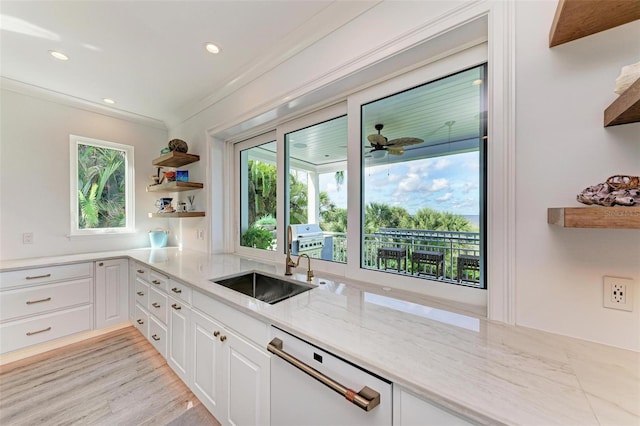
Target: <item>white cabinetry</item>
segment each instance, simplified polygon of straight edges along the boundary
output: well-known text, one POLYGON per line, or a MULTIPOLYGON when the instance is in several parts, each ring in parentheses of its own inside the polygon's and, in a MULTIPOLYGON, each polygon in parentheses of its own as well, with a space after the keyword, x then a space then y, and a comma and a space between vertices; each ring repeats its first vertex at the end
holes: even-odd
POLYGON ((129 300, 128 291, 128 276, 129 272, 127 259, 114 259, 110 260, 101 260, 95 262, 95 283, 96 287, 95 302, 96 328, 101 328, 118 324, 128 320, 128 315, 129 300))
POLYGON ((265 324, 194 290, 193 295, 193 307, 207 313, 203 315, 194 310, 192 314, 192 325, 191 330, 193 354, 192 390, 220 422, 224 425, 268 425, 270 421, 270 355, 258 345, 266 344, 268 337, 268 330, 265 324), (258 338, 254 341, 257 345, 242 337, 234 329, 258 338), (215 315, 215 319, 208 315, 215 315))
POLYGON ((169 278, 160 273, 137 262, 134 269, 135 277, 135 282, 132 283, 133 295, 135 301, 134 314, 132 320, 134 325, 165 358, 167 358, 168 352, 168 345, 169 335, 167 326, 168 310, 168 295, 166 294, 169 278))
POLYGON ((461 425, 465 426, 476 424, 463 418, 430 402, 420 398, 408 391, 394 384, 393 401, 393 422, 394 426, 413 426, 430 424, 446 426, 461 425))
POLYGON ((191 352, 190 324, 191 318, 191 308, 181 300, 169 297, 169 315, 168 324, 169 330, 168 355, 167 359, 169 364, 182 380, 189 385, 190 361, 189 357, 191 352))
POLYGON ((94 268, 91 262, 84 263, 9 271, 0 273, 0 355, 21 349, 92 329, 93 323, 94 268))

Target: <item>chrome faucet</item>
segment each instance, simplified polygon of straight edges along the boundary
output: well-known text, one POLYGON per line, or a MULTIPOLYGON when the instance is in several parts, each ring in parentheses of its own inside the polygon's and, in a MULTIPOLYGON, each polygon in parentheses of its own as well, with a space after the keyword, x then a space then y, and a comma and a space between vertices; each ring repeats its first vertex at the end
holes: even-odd
POLYGON ((295 262, 291 257, 292 243, 292 229, 290 225, 287 228, 287 255, 285 263, 285 275, 288 276, 292 275, 292 268, 298 267, 302 257, 306 257, 308 261, 307 277, 307 281, 310 282, 314 276, 313 272, 311 269, 311 263, 310 257, 306 254, 300 254, 295 262))

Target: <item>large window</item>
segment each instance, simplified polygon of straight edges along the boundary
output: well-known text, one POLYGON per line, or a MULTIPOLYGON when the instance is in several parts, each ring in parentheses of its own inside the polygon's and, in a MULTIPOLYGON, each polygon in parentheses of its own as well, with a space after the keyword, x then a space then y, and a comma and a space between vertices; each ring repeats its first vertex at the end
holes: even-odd
POLYGON ((71 177, 71 235, 85 235, 105 233, 134 232, 133 173, 133 147, 109 142, 75 136, 71 135, 70 139, 71 177))
POLYGON ((288 225, 292 227, 292 255, 308 254, 316 269, 380 284, 392 283, 395 287, 438 293, 455 287, 454 298, 482 302, 482 293, 476 290, 485 288, 486 205, 486 65, 463 68, 487 59, 480 47, 469 55, 422 68, 350 95, 347 101, 280 124, 268 135, 237 143, 234 149, 239 166, 236 202, 240 211, 236 248, 242 254, 248 248, 263 249, 250 254, 276 261, 284 260, 288 225), (449 64, 464 70, 445 77, 449 64), (431 286, 425 280, 438 282, 431 286))
POLYGON ((486 66, 479 66, 363 105, 361 109, 362 155, 362 180, 361 267, 484 288, 484 210, 486 123, 485 91, 486 83, 486 66))

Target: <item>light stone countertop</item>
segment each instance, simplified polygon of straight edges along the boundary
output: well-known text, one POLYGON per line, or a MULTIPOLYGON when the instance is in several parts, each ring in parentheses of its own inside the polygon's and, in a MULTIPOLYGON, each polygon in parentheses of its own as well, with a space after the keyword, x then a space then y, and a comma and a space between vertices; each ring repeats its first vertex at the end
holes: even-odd
MULTIPOLYGON (((234 255, 209 255, 205 253, 170 248, 157 250, 145 249, 4 261, 0 262, 0 271, 121 257, 128 257, 146 264, 174 278, 181 280, 254 317, 278 326, 382 376, 437 403, 484 423, 543 425, 640 425, 640 353, 487 320, 465 306, 454 306, 419 295, 394 290, 386 291, 379 286, 346 280, 320 273, 312 282, 317 288, 274 305, 266 304, 213 283, 208 280, 254 270, 283 276, 284 265, 275 265, 234 255)), ((306 275, 300 272, 293 277, 304 282, 306 275)))

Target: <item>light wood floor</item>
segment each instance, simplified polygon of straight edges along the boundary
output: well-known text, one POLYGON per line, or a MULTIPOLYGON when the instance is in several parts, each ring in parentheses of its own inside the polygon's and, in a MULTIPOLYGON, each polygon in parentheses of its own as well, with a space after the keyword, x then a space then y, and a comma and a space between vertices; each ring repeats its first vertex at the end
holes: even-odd
POLYGON ((165 361, 135 328, 129 327, 108 334, 8 364, 0 367, 0 425, 168 425, 172 426, 195 425, 220 425, 170 368, 165 361))

